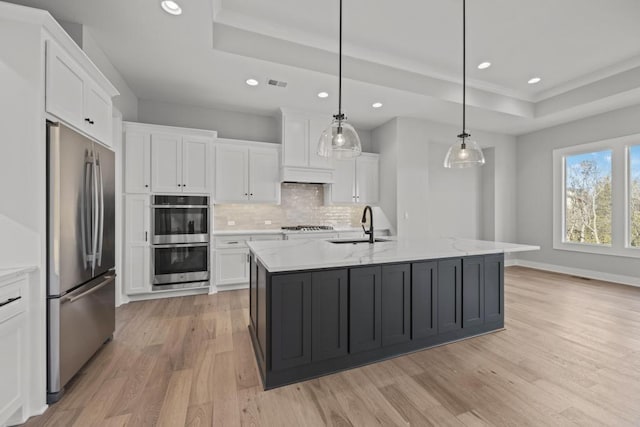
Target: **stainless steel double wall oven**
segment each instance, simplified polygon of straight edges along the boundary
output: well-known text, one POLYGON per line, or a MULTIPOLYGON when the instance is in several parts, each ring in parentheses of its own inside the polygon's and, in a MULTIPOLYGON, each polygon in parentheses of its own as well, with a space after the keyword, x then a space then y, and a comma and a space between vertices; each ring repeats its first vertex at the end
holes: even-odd
POLYGON ((189 288, 209 287, 210 270, 209 261, 209 198, 204 196, 156 195, 153 197, 152 214, 152 260, 153 290, 189 288))

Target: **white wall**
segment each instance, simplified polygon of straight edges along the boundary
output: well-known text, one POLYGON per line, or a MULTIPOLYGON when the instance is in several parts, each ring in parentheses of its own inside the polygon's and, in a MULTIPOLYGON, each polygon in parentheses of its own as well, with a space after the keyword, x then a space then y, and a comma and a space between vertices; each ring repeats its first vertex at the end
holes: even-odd
POLYGON ((219 137, 224 138, 239 139, 264 142, 279 143, 281 139, 278 129, 278 123, 276 118, 270 116, 228 111, 217 109, 183 105, 145 100, 139 100, 138 121, 145 123, 213 130, 217 131, 219 137))
POLYGON ((552 151, 557 148, 640 133, 640 106, 634 106, 517 137, 517 234, 519 242, 540 245, 541 251, 518 254, 518 258, 527 261, 554 265, 567 268, 594 271, 614 275, 640 278, 640 263, 638 259, 614 256, 572 252, 553 249, 552 232, 553 228, 552 171, 552 151))
MULTIPOLYGON (((20 266, 35 266, 40 270, 30 276, 30 301, 28 321, 31 334, 29 338, 29 356, 23 362, 30 367, 25 414, 39 413, 45 408, 46 372, 45 308, 46 294, 45 268, 46 258, 45 246, 46 242, 46 164, 44 104, 44 57, 40 26, 13 22, 0 18, 0 127, 2 134, 0 141, 0 223, 0 268, 10 268, 20 266)), ((14 7, 0 4, 10 10, 14 7)))
POLYGON ((92 36, 88 28, 84 27, 82 33, 83 42, 81 47, 87 55, 116 88, 121 94, 113 99, 114 107, 120 111, 125 121, 138 121, 138 106, 139 102, 137 97, 117 69, 112 64, 101 48, 92 36))
POLYGON ((379 163, 380 207, 388 219, 392 228, 392 234, 397 234, 397 202, 396 198, 397 190, 397 152, 398 148, 397 119, 393 119, 375 129, 372 133, 372 145, 373 151, 380 154, 379 163))
POLYGON ((381 200, 380 205, 396 228, 398 236, 417 237, 431 237, 450 236, 472 238, 486 238, 515 243, 515 138, 511 136, 485 132, 473 131, 473 136, 487 152, 487 162, 482 168, 458 169, 445 169, 443 163, 448 147, 455 142, 459 129, 455 126, 424 120, 409 118, 396 118, 373 131, 373 148, 380 153, 381 200), (392 181, 397 176, 397 182, 392 181))

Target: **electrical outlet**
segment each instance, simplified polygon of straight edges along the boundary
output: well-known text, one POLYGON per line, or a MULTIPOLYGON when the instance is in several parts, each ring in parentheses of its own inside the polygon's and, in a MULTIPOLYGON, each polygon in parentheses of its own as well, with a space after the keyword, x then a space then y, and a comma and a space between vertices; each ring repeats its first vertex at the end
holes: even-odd
POLYGON ((227 221, 227 225, 232 226, 236 225, 235 221, 229 220, 231 221, 227 221))
POLYGON ((271 225, 272 223, 272 221, 270 220, 265 220, 264 223, 266 225, 271 225))

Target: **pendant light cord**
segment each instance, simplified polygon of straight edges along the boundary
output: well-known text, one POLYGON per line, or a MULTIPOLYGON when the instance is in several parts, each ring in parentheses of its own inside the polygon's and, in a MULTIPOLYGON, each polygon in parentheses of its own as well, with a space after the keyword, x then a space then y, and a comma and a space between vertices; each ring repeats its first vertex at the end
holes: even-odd
POLYGON ((342 111, 342 28, 343 26, 342 21, 343 5, 343 1, 341 0, 339 2, 340 7, 339 16, 339 96, 338 103, 339 101, 338 116, 338 121, 339 129, 341 129, 341 123, 344 118, 342 111))
POLYGON ((462 139, 461 148, 465 150, 466 146, 465 139, 470 136, 466 130, 466 0, 463 0, 463 110, 463 114, 462 133, 458 137, 462 139))

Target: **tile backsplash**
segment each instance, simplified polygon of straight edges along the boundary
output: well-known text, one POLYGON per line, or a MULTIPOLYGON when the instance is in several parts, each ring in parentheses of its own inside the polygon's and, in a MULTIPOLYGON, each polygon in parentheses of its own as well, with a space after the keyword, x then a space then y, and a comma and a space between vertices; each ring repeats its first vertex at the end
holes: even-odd
POLYGON ((334 206, 324 206, 324 190, 322 184, 283 183, 281 189, 281 205, 249 204, 222 204, 214 206, 214 226, 216 230, 279 229, 283 226, 304 225, 330 225, 336 227, 343 227, 347 226, 359 227, 364 205, 334 206), (229 225, 230 221, 235 224, 229 225))

